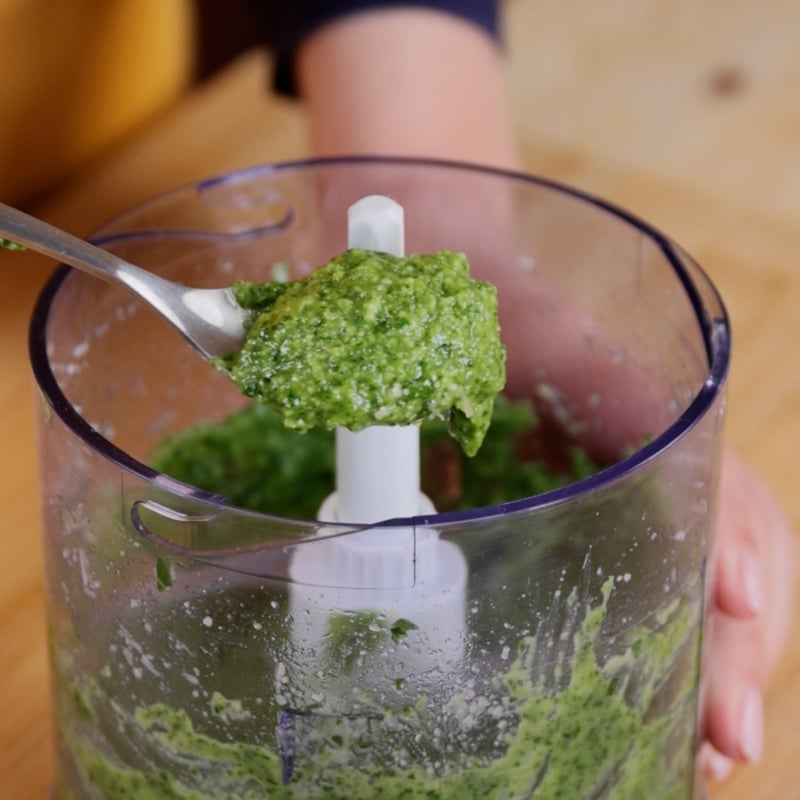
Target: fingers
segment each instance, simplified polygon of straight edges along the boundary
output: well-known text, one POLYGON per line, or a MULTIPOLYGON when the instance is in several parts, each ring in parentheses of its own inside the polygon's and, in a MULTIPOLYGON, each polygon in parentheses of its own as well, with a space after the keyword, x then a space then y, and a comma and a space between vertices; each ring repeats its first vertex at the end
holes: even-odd
POLYGON ((762 756, 764 720, 763 693, 788 636, 796 577, 796 545, 793 534, 776 501, 762 480, 733 453, 726 452, 723 465, 715 578, 714 603, 709 621, 709 655, 704 678, 705 687, 704 730, 707 741, 701 753, 701 767, 707 776, 718 779, 726 777, 734 761, 757 762, 762 756))
POLYGON ((724 456, 721 480, 715 567, 715 603, 720 610, 741 619, 751 619, 763 612, 765 603, 765 584, 764 567, 759 546, 764 544, 757 540, 757 531, 761 523, 756 515, 763 500, 756 504, 756 478, 732 451, 727 451, 724 456))
POLYGON ((714 579, 716 583, 714 600, 718 611, 743 621, 755 621, 754 629, 760 633, 760 659, 765 675, 772 671, 789 633, 797 576, 797 544, 795 536, 776 499, 762 478, 728 448, 723 460, 718 531, 718 545, 714 579))
POLYGON ((734 764, 733 760, 721 754, 706 741, 701 748, 699 762, 701 771, 705 778, 715 781, 724 781, 730 774, 733 768, 734 764))
POLYGON ((706 738, 718 754, 736 761, 757 763, 762 757, 764 717, 762 694, 767 675, 766 665, 762 656, 765 627, 760 619, 745 622, 724 614, 718 614, 710 621, 712 658, 707 678, 706 738))

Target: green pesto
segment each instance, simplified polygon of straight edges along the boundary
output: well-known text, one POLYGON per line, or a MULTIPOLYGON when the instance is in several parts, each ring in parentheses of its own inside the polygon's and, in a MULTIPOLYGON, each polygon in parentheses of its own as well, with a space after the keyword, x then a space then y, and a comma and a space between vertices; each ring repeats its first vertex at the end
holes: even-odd
MULTIPOLYGON (((54 650, 60 729, 77 770, 68 787, 59 784, 57 800, 73 796, 98 800, 252 800, 256 798, 358 800, 380 797, 413 800, 550 800, 595 797, 607 800, 685 800, 691 796, 699 627, 696 608, 682 598, 663 601, 646 624, 624 634, 624 647, 609 655, 607 621, 614 618, 615 581, 607 579, 601 597, 591 600, 576 589, 565 602, 565 639, 558 646, 558 680, 542 664, 542 648, 551 664, 549 634, 522 636, 508 658, 492 669, 489 706, 475 712, 490 728, 499 715, 509 724, 499 746, 461 757, 457 749, 446 759, 409 758, 405 749, 394 759, 385 744, 380 759, 371 759, 363 727, 346 719, 297 731, 311 739, 310 757, 297 757, 289 781, 274 733, 282 701, 273 696, 276 637, 286 636, 284 611, 272 607, 269 595, 257 603, 251 592, 216 594, 202 612, 225 622, 224 645, 216 657, 205 653, 206 637, 178 605, 173 614, 151 615, 137 628, 131 618, 123 623, 145 654, 161 654, 166 661, 180 653, 166 644, 176 642, 211 664, 200 688, 210 693, 205 701, 191 699, 177 675, 168 676, 167 691, 158 679, 148 691, 139 678, 121 682, 130 667, 122 654, 96 670, 75 661, 82 648, 62 633, 54 650), (231 699, 219 692, 234 688, 231 699)), ((358 614, 349 621, 334 614, 325 643, 333 660, 341 666, 398 642, 397 654, 414 631, 413 621, 358 614)), ((459 708, 458 698, 468 689, 456 681, 440 696, 407 694, 412 702, 402 709, 382 695, 371 698, 370 706, 395 733, 405 731, 423 742, 432 733, 425 700, 439 708, 459 708)), ((415 676, 399 674, 396 681, 400 695, 415 676)), ((467 742, 484 727, 483 721, 463 736, 467 742)), ((502 597, 482 584, 480 596, 502 597)), ((444 720, 458 727, 460 715, 444 720)))
POLYGON ((490 424, 493 401, 505 383, 505 352, 500 337, 495 286, 471 278, 465 255, 446 251, 400 258, 378 252, 349 249, 301 280, 288 283, 253 284, 240 281, 232 288, 238 304, 252 312, 242 350, 216 362, 219 368, 229 373, 242 393, 277 409, 287 427, 300 431, 341 426, 357 431, 373 425, 408 425, 427 419, 445 419, 450 432, 469 456, 477 452, 490 424))
MULTIPOLYGON (((319 508, 335 485, 335 455, 333 433, 318 427, 304 434, 285 428, 278 414, 257 401, 219 421, 200 424, 166 437, 156 449, 149 462, 156 469, 186 483, 225 497, 232 505, 260 512, 298 518, 315 518, 319 508)), ((433 420, 422 423, 420 437, 423 489, 440 512, 471 508, 478 508, 538 494, 592 474, 598 468, 580 448, 569 451, 570 463, 563 469, 555 469, 523 452, 519 442, 536 431, 539 424, 529 399, 511 400, 500 394, 493 405, 491 424, 479 453, 470 458, 449 437, 445 421, 433 420)))
POLYGON ((326 638, 326 667, 332 674, 351 675, 358 659, 363 655, 377 650, 384 638, 385 634, 380 613, 369 611, 362 611, 352 614, 332 614, 328 621, 328 630, 326 638))
POLYGON ((161 441, 150 458, 151 465, 157 470, 198 488, 224 496, 231 505, 251 510, 297 518, 315 519, 321 503, 334 488, 335 454, 333 433, 320 428, 301 434, 285 427, 277 413, 263 404, 255 402, 219 421, 199 424, 173 434, 161 441))
POLYGON ((162 557, 158 557, 156 561, 155 572, 156 580, 156 584, 159 590, 168 589, 172 584, 172 568, 169 559, 162 557))
MULTIPOLYGON (((607 580, 601 601, 578 616, 569 647, 571 655, 561 688, 555 690, 537 676, 537 638, 524 637, 505 671, 497 675, 496 686, 504 699, 498 708, 515 710, 500 753, 454 767, 440 764, 434 767, 399 757, 396 764, 353 761, 363 729, 339 719, 334 733, 322 737, 314 757, 296 761, 288 781, 280 752, 226 735, 215 737, 200 731, 186 712, 159 700, 128 713, 112 702, 118 727, 159 755, 160 768, 134 768, 107 757, 89 733, 72 742, 80 773, 92 796, 110 800, 247 800, 264 797, 285 800, 365 800, 376 797, 409 800, 574 800, 585 796, 613 800, 676 800, 688 797, 691 790, 692 703, 697 683, 696 668, 680 670, 681 654, 696 646, 697 629, 688 610, 677 600, 662 611, 655 628, 637 628, 625 652, 600 663, 596 650, 615 580, 607 580), (656 700, 666 674, 679 680, 668 706, 656 700), (636 686, 625 685, 632 668, 639 677, 636 686)), ((418 718, 413 708, 400 715, 386 708, 386 718, 413 730, 418 718)), ((231 708, 244 714, 243 706, 215 694, 212 704, 216 714, 231 708)), ((81 707, 94 701, 109 704, 93 684, 86 687, 81 707)), ((582 605, 573 594, 567 603, 576 614, 582 605)))
POLYGON ((252 716, 251 712, 244 708, 242 701, 238 699, 231 699, 226 697, 217 691, 213 691, 210 703, 212 713, 226 722, 237 721, 248 719, 252 716))
POLYGON ((332 674, 351 675, 357 662, 372 653, 379 650, 389 636, 395 644, 404 639, 410 631, 418 630, 418 626, 409 620, 402 618, 389 622, 380 613, 369 611, 361 611, 354 613, 344 613, 332 614, 328 621, 328 631, 326 637, 326 667, 332 674))

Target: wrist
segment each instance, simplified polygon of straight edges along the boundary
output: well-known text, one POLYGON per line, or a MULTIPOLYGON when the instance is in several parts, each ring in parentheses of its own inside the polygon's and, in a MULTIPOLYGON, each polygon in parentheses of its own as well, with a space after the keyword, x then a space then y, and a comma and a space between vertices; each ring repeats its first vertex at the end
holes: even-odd
POLYGON ((418 8, 376 10, 343 17, 319 29, 304 42, 297 54, 297 74, 301 94, 307 102, 312 144, 315 155, 376 154, 438 157, 512 168, 517 161, 506 94, 504 64, 498 43, 484 29, 451 14, 418 8))

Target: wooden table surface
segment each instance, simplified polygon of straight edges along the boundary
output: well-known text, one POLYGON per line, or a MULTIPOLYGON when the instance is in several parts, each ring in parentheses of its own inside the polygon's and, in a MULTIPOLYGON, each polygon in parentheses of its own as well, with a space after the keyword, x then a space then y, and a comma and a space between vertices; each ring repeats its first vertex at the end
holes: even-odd
MULTIPOLYGON (((800 4, 793 0, 568 0, 559 4, 511 0, 507 5, 510 87, 527 170, 576 185, 627 207, 667 232, 697 258, 721 289, 734 323, 735 354, 730 389, 729 438, 772 483, 796 528, 800 527, 799 473, 793 452, 800 443, 800 123, 800 4)), ((34 254, 0 255, 0 364, 4 365, 0 394, 0 503, 3 567, 0 582, 0 796, 17 800, 42 800, 51 781, 52 763, 33 407, 35 395, 27 361, 26 328, 33 299, 54 264, 34 254)), ((84 235, 114 214, 159 191, 232 168, 305 156, 307 149, 302 109, 265 93, 269 63, 262 55, 243 57, 34 209, 36 214, 84 235)), ((768 693, 766 754, 761 766, 737 769, 724 785, 712 789, 713 800, 783 800, 800 797, 800 638, 797 626, 768 693)))

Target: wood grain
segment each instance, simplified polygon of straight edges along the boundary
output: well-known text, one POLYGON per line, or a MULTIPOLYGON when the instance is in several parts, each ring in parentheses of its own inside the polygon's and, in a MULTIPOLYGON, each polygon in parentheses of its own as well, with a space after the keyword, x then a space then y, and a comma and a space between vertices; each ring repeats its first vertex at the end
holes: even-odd
MULTIPOLYGON (((616 0, 549 3, 508 0, 509 86, 527 170, 589 190, 632 210, 671 235, 699 260, 720 288, 734 323, 735 355, 731 380, 728 437, 774 486, 796 528, 800 526, 800 496, 794 451, 800 441, 800 266, 800 98, 800 5, 793 0, 616 0)), ((51 783, 52 763, 33 407, 36 400, 27 360, 26 331, 33 298, 54 265, 34 254, 0 254, 0 362, 4 367, 0 392, 0 508, 4 566, 0 589, 0 795, 17 800, 43 800, 51 783)), ((233 168, 304 156, 306 139, 301 109, 266 94, 268 61, 254 53, 239 60, 211 82, 194 90, 177 106, 41 203, 35 213, 83 235, 116 213, 164 189, 233 168)), ((795 632, 768 693, 766 754, 760 767, 738 768, 726 783, 712 789, 713 800, 781 800, 800 796, 800 635, 795 632)))

